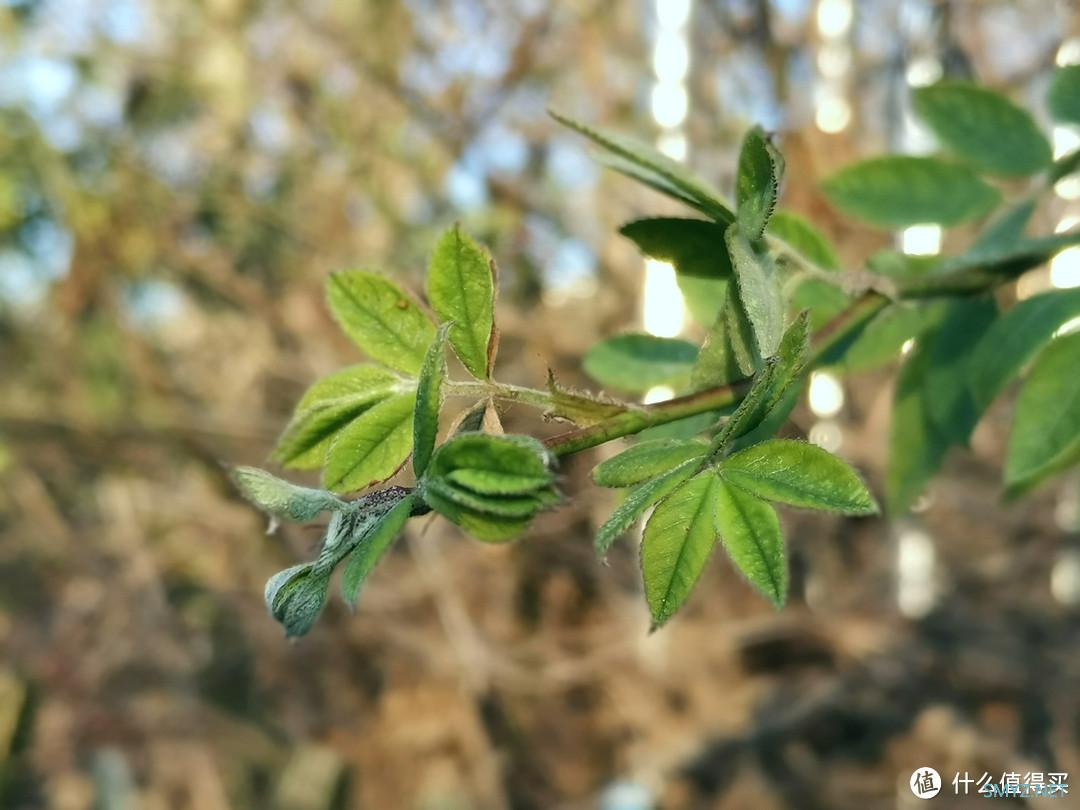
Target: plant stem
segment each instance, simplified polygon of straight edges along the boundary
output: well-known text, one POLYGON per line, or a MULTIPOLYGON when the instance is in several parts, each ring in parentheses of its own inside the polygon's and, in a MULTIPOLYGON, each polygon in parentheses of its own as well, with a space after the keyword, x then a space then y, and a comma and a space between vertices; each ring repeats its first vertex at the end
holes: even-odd
MULTIPOLYGON (((753 379, 749 378, 713 388, 652 405, 644 406, 616 415, 592 425, 567 431, 545 439, 544 444, 557 456, 564 456, 605 443, 614 439, 637 433, 644 429, 737 404, 750 388, 753 379)), ((869 292, 860 297, 842 313, 818 332, 808 369, 828 363, 840 348, 856 337, 870 320, 890 303, 889 298, 874 292, 869 292)))
POLYGON ((448 395, 480 399, 491 397, 507 401, 522 402, 538 408, 549 409, 552 405, 551 395, 546 391, 538 389, 490 381, 447 381, 445 389, 448 395))

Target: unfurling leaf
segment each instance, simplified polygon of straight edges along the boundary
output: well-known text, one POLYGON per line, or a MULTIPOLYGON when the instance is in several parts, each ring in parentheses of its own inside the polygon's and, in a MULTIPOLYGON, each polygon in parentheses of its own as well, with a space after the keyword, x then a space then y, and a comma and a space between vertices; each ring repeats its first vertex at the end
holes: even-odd
POLYGON ((361 586, 380 559, 400 534, 411 513, 416 501, 415 495, 408 495, 399 501, 379 518, 372 528, 368 529, 350 553, 343 572, 341 587, 343 600, 350 605, 355 605, 361 586))
POLYGON ((783 331, 785 308, 780 284, 774 264, 768 253, 755 247, 734 224, 727 231, 725 237, 735 274, 739 299, 753 329, 758 349, 763 357, 771 356, 775 352, 783 331))
POLYGON ((493 259, 456 225, 443 234, 436 246, 431 259, 427 281, 427 293, 432 306, 441 321, 450 323, 449 340, 454 350, 468 371, 477 379, 489 379, 494 358, 494 327, 495 275, 493 259))
POLYGON ((693 207, 720 222, 729 223, 734 220, 734 215, 720 193, 702 180, 692 175, 687 168, 651 147, 619 134, 585 125, 551 111, 551 115, 558 122, 578 132, 614 155, 619 160, 612 167, 653 188, 693 207))
POLYGON ((276 445, 272 458, 285 466, 300 469, 311 469, 321 467, 335 435, 354 419, 374 405, 394 394, 408 389, 406 382, 390 371, 370 365, 358 365, 346 368, 321 379, 309 388, 296 407, 294 415, 276 445))
POLYGON ((754 127, 747 132, 741 145, 736 182, 737 224, 744 236, 752 242, 760 239, 776 205, 784 169, 784 159, 760 127, 754 127))
POLYGON ((431 457, 437 436, 442 399, 442 386, 447 374, 444 350, 448 326, 444 324, 439 330, 436 339, 429 348, 419 375, 413 420, 413 468, 417 479, 422 475, 431 457))
POLYGON ((325 605, 330 575, 329 571, 323 572, 316 570, 315 563, 303 563, 279 572, 268 580, 264 595, 267 606, 273 618, 282 624, 288 637, 296 637, 306 634, 314 624, 325 605))
POLYGON ((840 263, 834 247, 821 232, 806 219, 789 211, 776 211, 768 222, 767 233, 779 239, 789 248, 818 267, 830 271, 840 269, 840 263))
POLYGON ((496 436, 467 432, 452 438, 437 449, 420 486, 422 497, 428 505, 478 539, 490 542, 499 542, 511 539, 524 531, 535 514, 559 501, 550 467, 551 459, 543 445, 530 437, 512 435, 496 436))
POLYGON ((427 349, 435 335, 435 327, 414 301, 395 285, 380 275, 364 271, 351 271, 331 274, 327 290, 329 306, 334 317, 343 330, 365 354, 387 367, 413 375, 418 372, 427 349))
POLYGON ((877 513, 877 506, 858 474, 842 460, 815 445, 799 441, 776 439, 759 443, 730 456, 721 463, 719 470, 724 480, 763 499, 795 506, 858 515, 877 513))
POLYGON ((247 499, 264 511, 276 517, 296 521, 308 521, 319 513, 344 507, 345 503, 328 491, 298 486, 278 478, 263 470, 250 467, 238 467, 233 472, 233 478, 247 499))
POLYGON ((603 462, 593 469, 592 478, 597 485, 608 487, 624 487, 636 485, 654 477, 688 460, 704 457, 709 445, 697 440, 655 439, 640 442, 614 457, 603 462))
POLYGON ((722 485, 711 471, 705 471, 679 486, 658 505, 645 527, 641 549, 641 563, 646 599, 650 609, 654 629, 660 627, 683 605, 697 581, 718 537, 717 504, 718 492, 722 485))
POLYGON ((1053 159, 1050 145, 1029 113, 998 93, 969 82, 948 80, 913 90, 913 109, 943 145, 960 159, 984 171, 1005 176, 1026 176, 1045 169, 1053 159))
POLYGON ((338 433, 328 453, 323 474, 323 484, 329 489, 340 492, 358 490, 390 477, 405 463, 412 446, 412 428, 415 394, 398 394, 369 409, 338 433))
POLYGON ((768 598, 777 609, 784 605, 787 595, 788 578, 783 539, 775 510, 766 502, 743 490, 718 481, 712 490, 715 503, 715 517, 723 547, 734 564, 750 583, 768 598))
POLYGON ((844 213, 873 225, 885 228, 899 228, 922 223, 936 223, 949 226, 977 218, 989 212, 1000 200, 1000 194, 966 166, 931 157, 892 156, 867 160, 844 168, 823 183, 822 188, 829 200, 844 213))
POLYGON ((629 492, 605 523, 599 528, 594 544, 597 555, 603 558, 615 540, 629 529, 646 510, 696 473, 702 465, 700 459, 691 459, 650 480, 646 481, 629 492))
POLYGON ((1080 333, 1071 333, 1053 340, 1039 355, 1027 376, 1018 398, 1005 462, 1005 483, 1010 496, 1025 492, 1047 477, 1080 461, 1080 333))
POLYGON ((596 343, 585 355, 583 363, 586 373, 600 384, 623 391, 642 392, 659 385, 668 385, 676 389, 684 387, 688 383, 691 370, 698 354, 698 347, 684 340, 658 337, 646 334, 623 334, 596 343))

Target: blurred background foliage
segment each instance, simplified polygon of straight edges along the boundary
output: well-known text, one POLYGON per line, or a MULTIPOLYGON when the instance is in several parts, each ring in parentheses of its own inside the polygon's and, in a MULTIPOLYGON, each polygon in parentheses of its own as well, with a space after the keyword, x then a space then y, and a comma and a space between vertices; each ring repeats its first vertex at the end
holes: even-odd
MULTIPOLYGON (((634 216, 671 210, 665 202, 596 166, 583 143, 545 116, 546 106, 650 138, 727 188, 740 133, 753 122, 778 132, 789 164, 784 202, 833 236, 848 267, 895 240, 912 253, 951 248, 925 229, 885 236, 840 222, 815 187, 822 175, 861 154, 929 148, 909 114, 906 87, 944 76, 973 76, 1030 107, 1050 131, 1041 103, 1053 64, 1080 61, 1080 11, 1054 0, 638 0, 634 2, 247 0, 8 0, 0 4, 0 769, 0 806, 20 808, 400 808, 895 807, 909 802, 908 773, 930 763, 942 772, 1080 771, 1080 554, 1075 477, 1010 507, 997 502, 1006 415, 988 419, 909 518, 857 522, 784 515, 793 556, 793 607, 775 615, 725 566, 712 566, 690 606, 666 631, 649 637, 629 542, 604 570, 592 558, 590 536, 611 505, 586 482, 590 458, 565 464, 563 488, 577 497, 511 548, 480 547, 438 520, 408 537, 378 570, 354 616, 335 604, 307 639, 290 645, 262 606, 265 577, 307 555, 320 536, 315 525, 264 536, 261 518, 236 498, 225 467, 263 461, 301 391, 317 377, 358 358, 330 322, 321 298, 328 271, 377 266, 416 288, 436 232, 458 220, 500 260, 501 377, 537 385, 549 368, 581 385, 580 356, 598 336, 644 326, 664 335, 690 329, 664 268, 648 267, 614 228, 634 216)), ((862 467, 880 492, 890 373, 817 378, 793 423, 862 467)), ((1068 179, 1039 211, 1038 233, 1075 220, 1080 186, 1068 179)), ((1076 252, 1033 275, 1019 294, 1080 283, 1076 252)), ((503 415, 512 430, 552 431, 513 410, 503 415)), ((1053 129, 1058 152, 1076 147, 1076 131, 1053 129)))

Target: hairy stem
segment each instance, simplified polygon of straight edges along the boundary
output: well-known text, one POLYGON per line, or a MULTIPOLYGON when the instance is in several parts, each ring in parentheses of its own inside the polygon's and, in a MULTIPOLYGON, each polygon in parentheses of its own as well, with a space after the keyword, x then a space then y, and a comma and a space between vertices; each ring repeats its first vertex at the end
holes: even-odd
POLYGON ((447 381, 445 390, 448 395, 479 399, 490 397, 506 401, 521 402, 538 408, 549 409, 552 405, 552 399, 550 393, 543 390, 492 381, 447 381))

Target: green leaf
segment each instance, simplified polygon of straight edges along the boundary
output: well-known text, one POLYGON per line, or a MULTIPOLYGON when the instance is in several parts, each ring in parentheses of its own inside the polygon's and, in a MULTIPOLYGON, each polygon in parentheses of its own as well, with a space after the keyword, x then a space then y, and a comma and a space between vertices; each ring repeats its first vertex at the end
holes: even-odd
POLYGON ((308 521, 320 512, 342 508, 346 504, 328 491, 298 486, 278 478, 263 470, 250 467, 238 467, 233 472, 232 477, 246 498, 261 509, 276 517, 297 521, 308 521))
POLYGON ((636 485, 654 477, 688 460, 703 457, 708 449, 707 444, 696 440, 657 439, 639 442, 621 453, 597 465, 592 472, 593 481, 602 487, 624 487, 636 485))
POLYGON ((646 599, 650 609, 654 630, 663 625, 685 602, 701 574, 718 537, 717 516, 717 497, 721 485, 714 474, 706 470, 677 488, 658 505, 645 527, 641 550, 641 563, 646 599))
POLYGON ((975 349, 970 364, 970 382, 977 407, 982 412, 1008 383, 1050 340, 1058 329, 1067 321, 1080 315, 1080 287, 1041 294, 1022 301, 993 323, 975 349))
POLYGON ((427 280, 427 293, 432 306, 441 321, 450 323, 449 340, 454 350, 468 371, 477 379, 489 379, 494 357, 495 336, 494 331, 495 266, 490 256, 456 225, 444 233, 436 245, 430 262, 427 280))
POLYGON ((818 267, 827 270, 840 270, 840 263, 834 247, 822 233, 806 219, 794 213, 786 211, 776 211, 769 220, 767 232, 780 240, 795 252, 818 267))
POLYGON ((444 348, 447 335, 447 325, 443 324, 439 329, 436 339, 429 348, 419 375, 413 419, 413 468, 417 479, 422 475, 431 457, 437 437, 442 399, 442 387, 447 375, 444 348))
POLYGON ((642 440, 663 439, 686 439, 698 436, 713 427, 724 414, 723 411, 718 410, 698 414, 644 429, 636 435, 642 440))
POLYGON ((726 279, 706 279, 676 273, 676 282, 680 290, 686 307, 695 322, 707 329, 714 323, 725 301, 729 284, 726 279))
POLYGON ((994 319, 995 309, 992 300, 959 298, 947 302, 940 327, 920 337, 900 371, 895 392, 886 476, 886 488, 889 511, 895 514, 905 512, 939 468, 951 446, 966 444, 980 413, 968 382, 968 365, 975 347, 994 319))
POLYGON ((393 475, 407 459, 412 446, 412 428, 415 394, 400 394, 391 397, 366 411, 338 433, 328 453, 322 481, 328 489, 340 492, 359 490, 393 475))
POLYGON ((536 515, 540 510, 557 502, 557 496, 549 486, 529 494, 515 495, 491 495, 481 494, 456 484, 448 477, 426 480, 425 485, 425 492, 435 493, 438 497, 467 510, 493 517, 517 519, 529 519, 536 515))
POLYGON ((742 314, 735 291, 732 290, 716 318, 706 337, 691 372, 690 380, 692 389, 698 391, 732 382, 754 373, 761 362, 749 323, 742 314))
POLYGON ((914 339, 940 322, 946 311, 939 303, 898 302, 891 305, 873 318, 854 341, 849 344, 843 352, 828 359, 828 365, 839 365, 845 373, 869 371, 892 362, 900 357, 903 344, 910 339, 914 339))
POLYGON ((998 204, 1001 196, 969 167, 932 157, 891 156, 867 160, 844 168, 825 181, 821 187, 829 200, 842 212, 870 224, 889 229, 924 223, 935 223, 951 226, 983 216, 998 204))
POLYGON ((594 543, 597 555, 603 558, 614 541, 628 530, 647 509, 670 493, 682 483, 693 476, 701 468, 701 460, 691 459, 631 490, 605 523, 599 529, 594 543))
POLYGON ((736 226, 730 226, 725 235, 737 282, 739 300, 752 326, 758 349, 763 357, 771 356, 775 352, 783 331, 785 308, 781 289, 771 257, 765 252, 757 250, 736 226))
POLYGON ((596 344, 586 353, 583 363, 586 373, 603 386, 631 392, 644 392, 653 386, 668 385, 678 389, 687 385, 699 349, 693 344, 680 339, 658 337, 646 334, 629 333, 606 339, 596 344))
POLYGON ((1005 483, 1009 494, 1018 494, 1028 490, 1050 475, 1068 467, 1080 460, 1080 340, 1080 333, 1072 333, 1056 339, 1039 355, 1027 377, 1018 398, 1005 462, 1005 483))
POLYGON ((873 514, 879 510, 859 475, 841 459, 814 445, 799 441, 776 439, 757 444, 727 458, 720 464, 719 471, 724 480, 761 498, 794 506, 858 515, 873 514))
POLYGON ((466 533, 483 542, 498 543, 509 541, 521 535, 529 526, 532 518, 509 518, 472 510, 442 496, 437 490, 427 488, 423 495, 425 501, 432 509, 463 529, 466 533))
POLYGON ((451 470, 446 473, 446 480, 465 489, 484 495, 519 495, 533 493, 551 486, 551 476, 522 475, 506 472, 465 468, 451 470))
POLYGON ((1036 207, 1036 199, 1028 199, 1010 206, 1000 215, 994 218, 981 232, 967 252, 979 254, 989 253, 995 255, 1003 250, 1007 250, 1025 239, 1025 231, 1036 207))
POLYGON ((435 327, 424 313, 400 288, 377 274, 361 271, 332 273, 328 281, 327 293, 329 306, 336 321, 355 344, 371 358, 393 369, 415 375, 419 370, 427 349, 435 335, 435 327))
POLYGON ((365 535, 350 553, 342 576, 341 587, 342 598, 350 607, 356 604, 360 588, 377 563, 399 535, 408 519, 416 502, 415 495, 408 495, 400 500, 396 505, 383 515, 365 535))
POLYGON ((360 365, 347 368, 319 380, 303 395, 293 417, 275 446, 272 458, 289 468, 310 469, 322 466, 329 448, 336 433, 364 411, 393 394, 406 390, 406 383, 391 372, 373 366, 360 365))
POLYGON ((771 506, 748 492, 717 481, 714 492, 716 520, 724 549, 738 570, 779 610, 786 602, 788 582, 787 568, 783 540, 777 515, 771 506))
POLYGON ((550 113, 555 120, 588 138, 620 159, 629 163, 639 179, 648 185, 681 201, 687 202, 717 220, 725 223, 733 221, 734 216, 720 193, 703 181, 691 174, 684 166, 650 147, 625 136, 605 130, 590 127, 551 111, 550 113))
POLYGON ((932 131, 942 145, 961 159, 984 171, 1005 176, 1025 176, 1044 170, 1052 160, 1052 148, 1029 113, 1002 95, 969 82, 949 80, 916 89, 912 91, 914 111, 932 131))
POLYGON ((325 605, 329 581, 329 573, 316 570, 314 563, 303 563, 279 572, 268 580, 264 595, 267 606, 272 616, 283 625, 287 637, 297 637, 306 634, 314 624, 325 605))
POLYGON ((428 477, 435 478, 445 477, 453 470, 474 470, 498 474, 542 478, 551 483, 554 477, 549 467, 551 456, 542 443, 531 437, 518 435, 504 435, 500 436, 478 433, 463 433, 452 438, 437 448, 429 466, 428 477))
POLYGON ((851 297, 836 285, 819 279, 810 278, 800 282, 791 295, 788 307, 794 311, 808 310, 810 314, 810 325, 815 329, 823 327, 847 308, 851 302, 851 297))
POLYGON ((632 221, 622 226, 619 232, 633 241, 644 255, 654 259, 671 263, 678 274, 703 279, 729 278, 732 270, 724 240, 724 226, 711 221, 681 218, 649 218, 632 221))
POLYGON ((777 202, 780 182, 784 171, 784 159, 760 127, 753 127, 746 134, 741 145, 736 182, 737 223, 744 236, 752 242, 761 238, 777 202))
POLYGON ((1055 70, 1050 83, 1047 99, 1049 110, 1054 119, 1063 122, 1075 124, 1080 124, 1080 65, 1068 65, 1055 70))

